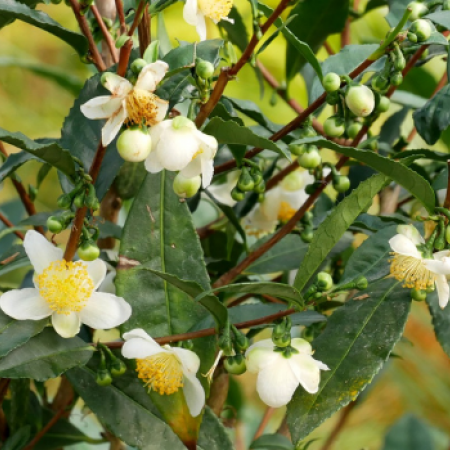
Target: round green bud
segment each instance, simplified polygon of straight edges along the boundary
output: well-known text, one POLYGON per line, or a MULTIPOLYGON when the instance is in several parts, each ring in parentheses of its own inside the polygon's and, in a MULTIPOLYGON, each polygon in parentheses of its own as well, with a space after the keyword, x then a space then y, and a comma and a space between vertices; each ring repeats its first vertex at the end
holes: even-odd
POLYGON ((346 131, 349 138, 352 139, 356 138, 356 137, 359 133, 363 127, 363 124, 359 122, 353 121, 348 127, 346 131))
POLYGON ((357 86, 352 86, 347 90, 345 98, 347 106, 354 115, 358 117, 365 117, 369 116, 372 112, 375 106, 375 97, 372 91, 367 86, 363 85, 357 86))
POLYGON ((359 277, 358 277, 355 283, 355 285, 356 289, 361 290, 366 289, 368 286, 368 281, 366 277, 362 276, 361 276, 359 277))
POLYGON ((448 244, 449 243, 450 245, 450 226, 449 224, 446 228, 445 234, 445 238, 448 244))
POLYGON ((122 375, 127 371, 127 367, 125 363, 121 359, 117 358, 116 359, 112 361, 109 368, 112 376, 117 377, 122 375))
POLYGON ((339 75, 333 72, 329 72, 331 73, 328 73, 323 77, 322 84, 324 88, 327 93, 331 93, 336 91, 340 89, 341 80, 339 75))
POLYGON ((414 21, 418 19, 428 13, 428 8, 424 3, 416 1, 412 1, 414 2, 409 3, 408 7, 411 11, 411 13, 409 17, 409 20, 414 21))
POLYGON ((181 346, 182 344, 182 348, 184 348, 188 350, 193 350, 194 346, 194 344, 192 340, 185 340, 187 341, 182 341, 181 346))
POLYGON ((218 340, 218 344, 219 348, 223 351, 224 355, 229 356, 231 356, 234 350, 233 349, 232 343, 230 338, 229 335, 221 335, 218 340))
POLYGON ((74 200, 73 201, 74 206, 79 209, 83 207, 84 207, 85 193, 83 190, 82 192, 75 196, 74 200))
POLYGON ((337 138, 342 136, 345 132, 345 121, 340 117, 333 116, 328 118, 327 118, 325 122, 324 123, 324 130, 326 134, 327 135, 332 138, 337 138))
POLYGON ((146 65, 148 65, 147 61, 141 58, 137 58, 132 62, 130 66, 131 70, 134 74, 138 75, 146 65))
POLYGON ((89 240, 84 242, 83 242, 79 248, 78 249, 78 255, 82 261, 92 261, 96 260, 99 256, 100 254, 100 250, 96 244, 93 241, 89 240))
POLYGON ((372 89, 377 92, 384 92, 389 86, 389 79, 386 77, 382 75, 376 75, 372 78, 371 83, 372 89))
POLYGON ((260 183, 256 184, 255 184, 254 188, 254 192, 258 193, 259 194, 264 194, 266 187, 265 181, 263 180, 261 180, 260 183))
POLYGON ((275 345, 275 346, 280 347, 284 347, 282 348, 289 346, 291 343, 291 337, 290 332, 286 332, 281 336, 276 335, 272 335, 272 340, 275 345))
POLYGON ((426 300, 427 294, 428 293, 424 290, 418 290, 413 288, 412 290, 411 288, 411 296, 413 300, 420 302, 426 300))
POLYGON ((302 222, 307 223, 311 223, 314 217, 314 214, 310 211, 306 211, 302 219, 301 218, 302 222))
POLYGON ((48 229, 51 233, 56 234, 60 233, 63 229, 63 224, 59 218, 55 216, 50 216, 47 220, 47 225, 48 229))
POLYGON ((300 236, 303 241, 303 242, 308 243, 312 242, 314 235, 313 231, 309 229, 305 229, 300 235, 300 236))
POLYGON ((240 190, 244 192, 251 191, 254 189, 255 183, 253 178, 250 173, 250 171, 247 167, 243 166, 241 170, 241 173, 238 180, 237 185, 237 186, 240 190))
POLYGON ((209 79, 213 77, 215 69, 214 65, 208 61, 202 60, 198 58, 197 57, 195 69, 197 76, 203 79, 209 79))
POLYGON ((317 189, 318 188, 318 184, 316 183, 311 183, 305 187, 305 193, 309 195, 315 194, 314 193, 317 189))
POLYGON ((390 77, 390 83, 394 86, 400 86, 403 81, 403 77, 402 72, 394 72, 390 77))
POLYGON ((239 355, 231 356, 229 357, 224 360, 224 367, 225 369, 228 373, 236 375, 240 375, 246 372, 246 364, 245 359, 242 355, 238 354, 239 355))
POLYGON ((246 351, 250 344, 250 342, 249 340, 245 335, 241 334, 237 336, 236 339, 235 343, 237 350, 242 351, 246 351))
POLYGON ((418 38, 417 37, 414 33, 408 32, 407 35, 408 40, 413 43, 417 43, 418 42, 418 38))
POLYGON ((393 61, 393 66, 395 71, 401 71, 405 69, 406 65, 406 61, 402 53, 398 53, 400 54, 394 56, 393 61))
POLYGON ((346 192, 350 187, 350 179, 346 176, 340 175, 334 178, 333 181, 333 186, 336 191, 340 193, 346 192))
POLYGON ((308 148, 308 145, 306 144, 299 144, 291 143, 293 144, 289 144, 289 149, 290 151, 293 155, 298 156, 306 152, 308 148))
POLYGON ((201 176, 199 175, 192 178, 187 178, 182 175, 179 172, 175 177, 173 184, 173 189, 177 196, 181 198, 189 198, 193 196, 197 193, 200 188, 201 184, 201 176))
POLYGON ((389 98, 385 96, 381 96, 377 105, 376 110, 379 113, 383 113, 388 111, 390 106, 390 102, 389 98))
POLYGON ((332 106, 337 105, 340 101, 340 95, 339 91, 337 91, 327 94, 326 98, 326 102, 330 105, 332 106))
POLYGON ((250 171, 250 173, 253 179, 255 185, 260 183, 263 179, 263 175, 262 172, 254 167, 252 167, 250 171))
POLYGON ((117 149, 120 155, 125 161, 134 162, 139 162, 145 160, 152 150, 152 140, 149 134, 138 128, 129 128, 121 133, 117 141, 117 149))
POLYGON ((110 373, 107 369, 100 369, 97 373, 96 378, 96 383, 100 386, 104 386, 102 387, 109 386, 112 382, 112 377, 110 373))
POLYGON ((317 132, 315 130, 312 126, 308 125, 309 126, 305 126, 302 130, 302 133, 301 133, 303 137, 313 137, 317 136, 317 132))
POLYGON ((322 159, 319 152, 316 147, 315 146, 311 146, 308 150, 308 152, 301 155, 297 159, 299 166, 308 169, 313 169, 317 167, 321 164, 322 160, 322 159), (315 147, 315 148, 311 149, 311 147, 315 147))
POLYGON ((325 272, 320 272, 317 276, 317 280, 316 284, 319 290, 322 292, 330 290, 333 286, 333 280, 330 274, 329 274, 325 272))
POLYGON ((241 201, 245 198, 245 194, 246 193, 242 192, 237 186, 233 188, 230 194, 233 200, 237 201, 237 202, 241 201))
POLYGON ((433 29, 431 23, 427 20, 423 19, 419 19, 414 21, 411 25, 409 29, 410 32, 414 33, 417 37, 418 42, 422 42, 428 40, 430 37, 432 33, 433 29))
POLYGON ((72 202, 72 198, 71 195, 67 194, 63 194, 57 199, 57 203, 58 207, 66 209, 70 208, 72 202))

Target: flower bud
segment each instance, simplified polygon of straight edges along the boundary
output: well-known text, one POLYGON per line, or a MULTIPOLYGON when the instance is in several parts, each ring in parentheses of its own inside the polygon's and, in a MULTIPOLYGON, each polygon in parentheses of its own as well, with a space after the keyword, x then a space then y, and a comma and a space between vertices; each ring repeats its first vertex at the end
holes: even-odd
POLYGON ((96 210, 99 206, 99 202, 97 198, 95 189, 93 184, 89 184, 88 191, 89 192, 85 195, 84 204, 84 205, 90 209, 96 210))
POLYGON ((333 106, 338 104, 340 101, 340 96, 339 91, 334 91, 336 92, 329 93, 326 97, 326 101, 329 105, 333 106))
POLYGON ((117 377, 122 375, 127 371, 127 367, 125 363, 121 359, 117 358, 115 358, 115 359, 111 361, 111 363, 109 367, 111 374, 113 377, 117 377))
POLYGON ((285 347, 289 346, 291 343, 291 337, 290 332, 285 332, 282 336, 272 335, 272 340, 275 345, 275 346, 284 348, 285 347))
POLYGON ((250 171, 247 167, 243 166, 237 184, 237 186, 240 190, 244 192, 251 191, 254 189, 255 183, 253 178, 250 173, 250 171))
POLYGON ((327 135, 332 138, 337 138, 343 135, 345 131, 345 121, 340 117, 333 116, 328 118, 327 118, 324 124, 324 130, 326 134, 327 135))
POLYGON ((396 71, 400 71, 404 70, 406 66, 406 62, 405 58, 401 52, 400 50, 399 54, 394 56, 393 62, 394 70, 396 71))
POLYGON ((83 242, 79 248, 78 249, 78 255, 82 261, 92 261, 98 258, 100 254, 100 250, 96 244, 93 241, 90 240, 83 242))
POLYGON ((310 229, 305 229, 300 235, 300 236, 303 241, 303 242, 308 243, 312 242, 314 235, 312 230, 310 229))
POLYGON ((241 354, 237 354, 239 355, 227 357, 224 361, 224 367, 225 369, 228 373, 236 375, 240 375, 246 372, 246 364, 245 359, 241 354))
POLYGON ((299 156, 307 151, 308 147, 308 145, 306 144, 296 144, 292 143, 290 144, 289 145, 289 149, 292 154, 296 156, 299 156))
POLYGON ((62 194, 59 198, 58 196, 57 203, 58 207, 66 209, 70 208, 72 202, 72 198, 71 195, 67 194, 62 194))
POLYGON ((47 220, 47 225, 48 229, 51 233, 56 234, 60 233, 63 229, 63 224, 60 219, 56 216, 50 216, 47 220))
POLYGON ((427 294, 428 293, 424 290, 418 290, 413 288, 412 290, 411 288, 411 296, 413 300, 420 302, 426 300, 427 294))
POLYGON ((358 86, 352 86, 347 90, 345 99, 348 107, 351 111, 354 114, 358 117, 365 117, 369 116, 372 112, 375 106, 375 97, 372 91, 368 87, 364 85, 358 86))
POLYGON ((129 128, 121 133, 117 141, 117 149, 120 155, 125 161, 138 162, 145 160, 152 150, 152 140, 149 134, 138 128, 129 128))
POLYGON ((249 339, 246 337, 247 336, 238 330, 233 326, 233 335, 234 333, 235 346, 238 351, 245 351, 249 346, 249 339))
POLYGON ((261 171, 254 167, 252 167, 250 171, 250 173, 253 179, 255 185, 260 183, 263 179, 263 175, 261 171))
POLYGON ((308 125, 309 126, 305 126, 302 130, 302 133, 301 133, 303 137, 313 137, 317 136, 317 132, 315 130, 312 126, 308 125))
POLYGON ((346 131, 349 138, 352 139, 356 138, 356 137, 359 133, 363 127, 362 123, 358 122, 355 121, 350 124, 346 131))
POLYGON ((371 83, 371 85, 374 91, 379 92, 384 92, 389 86, 389 79, 386 77, 382 75, 376 75, 372 78, 371 83))
POLYGON ((322 84, 324 88, 327 93, 331 93, 336 91, 340 89, 341 80, 340 79, 339 75, 333 72, 329 72, 331 73, 328 73, 323 77, 322 84))
POLYGON ((317 280, 316 284, 319 290, 323 292, 326 291, 330 290, 333 286, 333 280, 330 274, 329 274, 325 272, 320 272, 317 276, 317 280))
POLYGON ((110 372, 106 369, 99 369, 97 373, 96 378, 96 383, 100 386, 104 386, 102 387, 109 386, 112 382, 112 378, 110 372))
POLYGON ((450 245, 450 226, 449 224, 446 228, 445 235, 446 240, 450 245))
POLYGON ((311 146, 308 150, 308 152, 303 154, 298 157, 298 162, 299 166, 308 169, 313 169, 317 167, 321 164, 322 160, 319 151, 318 151, 316 146, 311 146))
POLYGON ((74 206, 79 209, 84 207, 85 194, 84 189, 82 192, 75 196, 74 200, 73 201, 74 206))
POLYGON ((413 43, 417 43, 418 39, 416 35, 414 33, 408 32, 407 35, 408 40, 413 43))
POLYGON ((367 288, 368 286, 368 281, 366 277, 362 276, 361 276, 356 279, 355 284, 356 289, 361 290, 363 290, 367 288))
POLYGON ((199 175, 192 178, 187 178, 182 175, 179 172, 175 177, 173 184, 173 188, 175 193, 181 198, 189 198, 193 196, 197 193, 200 188, 201 184, 201 176, 199 175))
POLYGON ((347 176, 339 175, 333 179, 333 186, 336 191, 340 193, 346 192, 350 187, 350 180, 347 176))
POLYGON ((230 194, 233 200, 234 200, 237 202, 242 201, 245 197, 245 192, 242 192, 237 186, 233 188, 230 194))
POLYGON ((130 68, 133 73, 137 75, 139 74, 146 65, 148 65, 147 61, 141 58, 137 58, 131 63, 130 68))
POLYGON ((259 183, 254 186, 254 192, 258 193, 259 194, 264 194, 266 187, 266 185, 264 179, 262 179, 259 183))
POLYGON ((409 29, 409 32, 414 33, 417 37, 418 42, 422 42, 428 40, 430 37, 433 31, 431 23, 427 20, 423 19, 418 19, 412 23, 409 29))
POLYGON ((224 333, 219 337, 218 341, 218 345, 220 349, 221 349, 226 356, 231 356, 233 352, 233 348, 232 343, 230 337, 228 333, 224 333))
POLYGON ((394 86, 399 86, 403 81, 403 77, 402 72, 394 72, 390 77, 390 83, 394 86))
POLYGON ((418 19, 428 13, 428 9, 426 5, 424 3, 416 1, 412 1, 414 2, 409 3, 408 7, 411 11, 411 13, 409 17, 409 20, 414 21, 418 19))
POLYGON ((214 65, 208 61, 202 60, 198 58, 197 58, 195 68, 197 76, 203 79, 207 80, 213 77, 215 69, 214 65))
POLYGON ((380 99, 376 108, 376 111, 379 113, 383 113, 388 111, 390 106, 390 101, 388 97, 384 96, 380 96, 380 99))

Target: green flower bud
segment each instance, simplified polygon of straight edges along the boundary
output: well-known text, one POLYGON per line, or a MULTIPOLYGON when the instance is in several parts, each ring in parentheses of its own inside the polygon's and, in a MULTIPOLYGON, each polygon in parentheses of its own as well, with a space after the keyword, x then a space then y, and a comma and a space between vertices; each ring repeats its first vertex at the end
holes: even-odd
POLYGON ((446 240, 450 245, 450 226, 449 224, 446 228, 445 235, 446 240))
POLYGON ((96 244, 93 241, 90 240, 83 242, 79 248, 78 249, 78 255, 82 261, 92 261, 98 258, 100 254, 100 250, 96 244))
POLYGON ((403 76, 401 72, 394 72, 390 77, 390 83, 394 86, 400 86, 403 81, 403 76))
POLYGON ((50 216, 47 220, 47 225, 48 229, 51 233, 56 234, 60 233, 63 229, 64 227, 62 222, 58 217, 54 216, 50 216))
POLYGON ((240 375, 246 372, 246 364, 245 359, 241 354, 237 354, 239 355, 227 357, 224 361, 224 367, 225 369, 228 373, 236 375, 240 375))
POLYGON ((308 147, 308 145, 306 144, 297 144, 291 143, 293 144, 289 144, 289 149, 292 154, 296 156, 299 156, 307 151, 308 147))
POLYGON ((409 2, 408 8, 411 9, 411 13, 409 17, 409 20, 414 21, 418 19, 428 13, 428 9, 426 5, 425 4, 421 2, 414 1, 410 3, 409 2))
POLYGON ((409 29, 410 32, 415 34, 417 37, 418 42, 422 42, 428 40, 430 37, 432 33, 433 29, 431 24, 428 20, 422 19, 418 19, 412 23, 409 29))
POLYGON ((281 337, 285 335, 286 333, 286 325, 285 321, 280 322, 282 323, 277 323, 273 329, 272 336, 281 337))
POLYGON ((333 186, 336 191, 340 193, 346 192, 350 187, 350 180, 347 176, 339 175, 333 179, 333 186))
POLYGON ((110 372, 106 369, 99 369, 97 373, 96 378, 96 382, 98 385, 103 387, 108 386, 112 383, 112 378, 110 372))
POLYGON ((368 286, 368 281, 366 277, 362 276, 358 277, 355 283, 355 285, 356 289, 361 290, 363 290, 367 288, 368 286))
POLYGON ((201 184, 201 176, 199 175, 195 177, 191 178, 187 178, 182 175, 179 172, 175 177, 173 184, 173 188, 175 193, 181 198, 189 198, 193 196, 197 193, 200 188, 201 184))
POLYGON ((315 131, 313 127, 308 125, 309 126, 305 126, 302 130, 302 133, 301 133, 303 137, 313 137, 317 136, 317 132, 315 131))
POLYGON ((72 198, 71 195, 67 194, 63 194, 57 199, 57 203, 58 207, 66 209, 70 208, 72 202, 72 198))
POLYGON ((152 150, 152 140, 149 134, 138 128, 129 128, 121 133, 117 141, 117 149, 120 155, 125 161, 138 162, 145 160, 152 150))
POLYGON ((406 65, 406 61, 402 53, 400 52, 399 54, 394 56, 393 62, 393 66, 395 71, 400 71, 400 72, 405 69, 406 65))
POLYGON ((242 191, 244 192, 251 191, 254 189, 255 183, 253 178, 250 173, 250 171, 246 166, 242 167, 240 176, 237 183, 237 187, 242 191))
POLYGON ((383 113, 388 111, 390 106, 390 102, 389 98, 385 96, 381 96, 377 106, 375 110, 379 113, 383 113))
POLYGON ((137 75, 139 74, 146 65, 148 65, 147 61, 141 58, 137 58, 131 63, 130 68, 133 73, 137 75))
POLYGON ((413 43, 417 43, 418 39, 416 35, 416 34, 409 32, 408 31, 407 36, 408 40, 413 43))
POLYGON ((372 89, 377 92, 384 92, 389 86, 389 79, 386 77, 382 75, 376 75, 372 78, 371 83, 372 89))
POLYGON ((283 336, 272 335, 272 340, 275 345, 275 346, 284 348, 285 347, 289 346, 291 343, 291 337, 290 332, 286 332, 283 336))
POLYGON ((218 340, 218 344, 219 348, 223 351, 224 355, 229 356, 231 356, 233 352, 233 348, 231 340, 229 335, 228 334, 224 334, 220 336, 218 340))
POLYGON ((263 175, 262 172, 254 167, 252 167, 250 171, 250 173, 253 179, 255 185, 260 183, 263 179, 263 175))
POLYGON ((194 346, 194 344, 192 340, 185 340, 187 341, 182 341, 181 346, 182 344, 182 348, 184 348, 188 350, 193 350, 194 346))
POLYGON ((411 288, 411 296, 413 300, 420 302, 426 300, 427 294, 428 293, 424 290, 418 290, 413 288, 412 290, 411 288))
POLYGON ((358 86, 352 86, 347 90, 345 99, 348 107, 355 116, 360 117, 365 117, 369 116, 372 112, 375 106, 375 97, 372 91, 368 87, 364 85, 358 86))
POLYGON ((246 193, 242 192, 237 186, 233 188, 230 194, 233 200, 237 201, 237 202, 241 201, 245 198, 245 194, 246 193))
POLYGON ((333 106, 338 104, 340 101, 340 95, 339 91, 334 91, 336 92, 329 93, 326 97, 326 101, 329 105, 333 106))
POLYGON ((346 131, 349 138, 352 139, 356 138, 356 137, 359 133, 363 127, 363 124, 355 121, 356 122, 352 122, 348 127, 346 131))
POLYGON ((249 340, 246 336, 246 335, 236 329, 234 333, 235 343, 236 349, 240 351, 246 351, 249 346, 249 340))
POLYGON ((305 189, 306 194, 311 195, 316 191, 319 186, 320 185, 316 182, 315 182, 306 186, 305 189))
POLYGON ((313 169, 317 167, 321 164, 322 160, 319 151, 318 151, 316 146, 310 146, 307 153, 305 153, 299 156, 297 160, 300 167, 302 167, 308 169, 313 169))
POLYGON ((325 122, 324 123, 324 130, 326 134, 330 137, 335 138, 337 138, 343 135, 345 131, 345 122, 341 117, 333 116, 328 118, 327 118, 325 122))
POLYGON ((325 272, 320 272, 317 276, 317 280, 316 284, 319 290, 323 292, 326 291, 330 290, 333 286, 333 280, 330 274, 329 274, 325 272))
POLYGON ((208 61, 202 60, 198 57, 196 61, 196 66, 195 68, 197 76, 203 79, 207 80, 213 77, 215 69, 213 64, 208 61))
POLYGON ((312 242, 314 236, 313 231, 309 229, 305 229, 300 235, 300 236, 303 241, 303 242, 308 243, 312 242))
POLYGON ((109 367, 111 374, 113 377, 117 377, 122 375, 127 371, 127 367, 125 363, 121 359, 117 358, 115 358, 115 359, 111 361, 111 363, 109 367))
POLYGON ((73 201, 74 206, 79 209, 83 207, 84 207, 85 194, 84 189, 82 192, 75 196, 75 197, 73 201))
POLYGON ((327 93, 331 93, 336 91, 340 89, 340 86, 341 82, 340 77, 336 73, 330 72, 323 77, 322 84, 324 88, 327 93))
POLYGON ((265 181, 263 180, 261 180, 260 183, 256 184, 254 187, 254 192, 258 193, 259 194, 264 194, 266 187, 265 181))
POLYGON ((86 196, 85 195, 84 203, 87 208, 95 210, 99 208, 99 202, 97 198, 95 188, 93 184, 89 184, 88 192, 86 196))

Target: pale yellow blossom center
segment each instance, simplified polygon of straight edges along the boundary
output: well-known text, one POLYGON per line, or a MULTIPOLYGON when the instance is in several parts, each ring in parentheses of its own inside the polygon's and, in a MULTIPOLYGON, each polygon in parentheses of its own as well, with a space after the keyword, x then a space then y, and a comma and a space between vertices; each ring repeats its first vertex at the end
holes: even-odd
POLYGON ((143 359, 137 359, 137 365, 136 370, 140 379, 144 381, 149 390, 153 390, 157 392, 161 395, 169 395, 178 391, 183 385, 183 374, 180 361, 178 359, 173 353, 159 353, 143 359))
POLYGON ((229 14, 233 5, 233 0, 198 0, 198 6, 203 15, 217 22, 227 17, 229 14))
POLYGON ((280 205, 279 211, 278 214, 278 220, 285 222, 290 220, 296 212, 296 210, 295 209, 291 207, 289 203, 285 201, 282 201, 280 205))
POLYGON ((36 277, 36 282, 39 289, 40 296, 45 299, 51 309, 59 314, 64 314, 68 315, 72 312, 78 312, 82 310, 91 296, 94 289, 94 285, 92 280, 87 271, 86 265, 80 262, 68 262, 64 260, 52 262, 41 274, 36 277))
POLYGON ((427 269, 424 265, 421 259, 396 253, 392 253, 393 257, 390 260, 390 275, 400 281, 404 281, 403 287, 409 288, 413 288, 417 290, 425 290, 434 286, 435 278, 435 274, 427 269))
POLYGON ((134 88, 128 95, 126 99, 126 108, 128 115, 127 122, 130 124, 151 126, 157 123, 156 119, 158 112, 158 106, 156 101, 158 97, 151 92, 141 89, 134 88))

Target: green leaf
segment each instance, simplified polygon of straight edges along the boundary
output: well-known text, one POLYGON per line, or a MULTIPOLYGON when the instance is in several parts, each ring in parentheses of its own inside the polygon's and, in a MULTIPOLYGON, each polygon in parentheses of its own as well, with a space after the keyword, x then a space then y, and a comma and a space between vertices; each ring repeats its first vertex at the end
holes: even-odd
POLYGON ((375 175, 363 182, 348 196, 342 200, 326 219, 321 224, 316 231, 307 253, 300 265, 294 284, 297 289, 301 291, 318 268, 331 250, 362 211, 371 205, 374 197, 382 188, 390 178, 381 174, 375 175))
POLYGON ((70 177, 75 175, 75 164, 69 151, 64 148, 64 144, 60 145, 56 142, 42 143, 42 144, 30 139, 21 133, 20 132, 12 133, 0 128, 0 140, 19 148, 48 163, 59 170, 66 175, 70 177))
POLYGON ((450 29, 450 11, 446 10, 442 10, 440 11, 434 12, 430 14, 427 14, 424 18, 428 19, 435 23, 444 27, 447 29, 450 29))
POLYGON ((415 111, 413 115, 414 123, 420 136, 430 145, 435 144, 444 130, 447 129, 450 124, 450 85, 447 84, 439 91, 421 108, 415 111))
POLYGON ((29 265, 30 263, 22 245, 14 245, 0 255, 0 276, 4 275, 16 269, 29 265))
POLYGON ((246 27, 244 22, 237 8, 233 6, 228 17, 234 21, 233 23, 223 20, 218 23, 218 26, 226 31, 229 42, 230 41, 234 44, 243 52, 248 44, 248 35, 246 27))
POLYGON ((427 99, 413 93, 401 90, 395 90, 391 98, 391 102, 397 103, 406 107, 414 108, 415 109, 423 107, 427 103, 427 99))
POLYGON ((212 412, 210 408, 206 407, 202 421, 198 443, 199 450, 235 450, 230 438, 229 434, 217 416, 212 412))
POLYGON ((17 153, 13 153, 9 155, 4 163, 0 167, 0 182, 13 173, 20 167, 28 161, 38 159, 33 155, 29 153, 25 152, 19 152, 17 153))
POLYGON ((2 19, 15 20, 15 19, 23 21, 46 31, 58 37, 70 45, 82 56, 86 54, 88 50, 88 43, 86 38, 82 35, 69 30, 63 27, 58 23, 52 19, 45 13, 41 11, 37 11, 22 3, 20 3, 14 0, 0 0, 0 13, 2 19))
POLYGON ((409 108, 403 107, 398 111, 391 115, 384 123, 381 128, 379 139, 382 142, 386 143, 391 146, 396 142, 399 138, 401 134, 401 127, 407 116, 409 112, 409 108))
POLYGON ((395 158, 404 159, 402 158, 408 159, 406 158, 416 157, 416 159, 425 158, 423 159, 428 159, 445 162, 449 159, 449 154, 427 149, 410 149, 412 150, 407 150, 399 152, 394 155, 395 158))
POLYGON ((26 343, 29 339, 38 334, 42 331, 48 322, 48 319, 43 319, 38 321, 26 320, 16 320, 8 316, 0 311, 0 359, 16 348, 26 343))
POLYGON ((357 397, 379 371, 402 334, 409 312, 411 299, 409 290, 403 289, 398 281, 391 279, 385 279, 377 282, 335 311, 329 319, 323 333, 313 341, 314 358, 327 364, 331 370, 321 372, 321 382, 317 393, 311 395, 299 387, 288 407, 288 422, 294 443, 302 440, 326 419, 357 397))
POLYGON ((435 450, 430 429, 425 423, 414 416, 409 414, 404 416, 391 427, 386 435, 383 450, 435 450))
POLYGON ((215 117, 209 121, 203 131, 205 133, 213 136, 218 140, 219 144, 238 144, 251 146, 259 148, 271 150, 285 157, 290 160, 290 153, 280 147, 270 140, 263 137, 259 136, 247 127, 238 125, 235 121, 223 121, 220 117, 215 117))
POLYGON ((435 205, 435 194, 429 183, 421 176, 416 172, 402 164, 368 150, 342 146, 320 137, 299 140, 298 142, 304 142, 313 143, 319 146, 334 150, 335 151, 364 163, 395 181, 406 189, 420 201, 422 202, 429 212, 433 212, 435 205))
POLYGON ((251 443, 249 449, 256 449, 279 450, 295 450, 295 448, 289 439, 282 435, 278 434, 268 434, 260 437, 251 443))
POLYGON ((386 17, 386 19, 390 26, 396 26, 404 15, 406 9, 410 2, 410 0, 388 0, 389 6, 389 12, 386 17))
POLYGON ((432 321, 436 337, 442 348, 450 358, 450 309, 448 306, 442 309, 439 305, 438 295, 436 290, 426 295, 427 296, 426 300, 432 317, 432 321))
POLYGON ((21 428, 4 442, 2 446, 2 450, 22 450, 26 445, 29 440, 30 436, 30 426, 27 425, 21 428))
POLYGON ((148 63, 153 63, 159 59, 159 41, 157 40, 153 40, 149 45, 145 51, 143 55, 143 59, 148 63))
POLYGON ((91 358, 94 348, 77 337, 68 339, 60 337, 52 328, 47 328, 40 334, 32 338, 25 344, 10 352, 7 356, 0 360, 0 377, 7 378, 31 378, 40 381, 56 377, 74 366, 83 365, 91 358))

